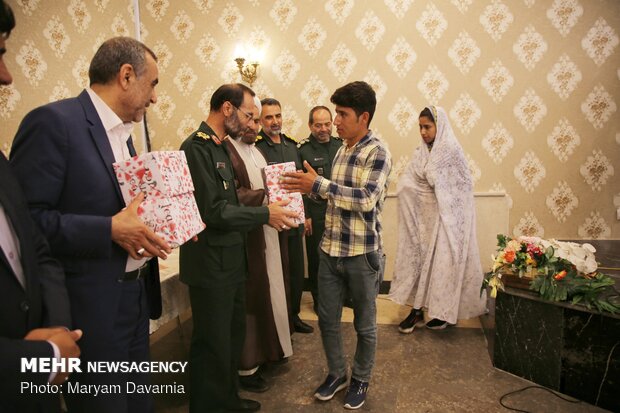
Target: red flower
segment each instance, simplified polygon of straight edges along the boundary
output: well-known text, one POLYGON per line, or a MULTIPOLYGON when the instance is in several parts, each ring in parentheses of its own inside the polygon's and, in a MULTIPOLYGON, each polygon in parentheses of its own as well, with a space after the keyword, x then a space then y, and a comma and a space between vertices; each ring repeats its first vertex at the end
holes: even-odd
POLYGON ((562 271, 554 275, 553 278, 558 281, 563 279, 567 274, 566 270, 562 270, 562 271))
POLYGON ((542 250, 539 246, 532 244, 528 244, 527 247, 527 252, 531 254, 533 257, 534 259, 534 256, 538 256, 542 255, 543 251, 542 250))

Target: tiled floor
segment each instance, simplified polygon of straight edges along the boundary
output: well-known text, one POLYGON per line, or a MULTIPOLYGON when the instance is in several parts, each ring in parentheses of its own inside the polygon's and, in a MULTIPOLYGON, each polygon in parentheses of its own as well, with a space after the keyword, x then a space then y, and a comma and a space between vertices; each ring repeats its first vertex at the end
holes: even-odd
MULTIPOLYGON (((534 384, 493 368, 488 354, 484 336, 477 320, 469 320, 442 331, 416 329, 412 335, 400 335, 395 325, 409 312, 409 308, 401 307, 380 296, 378 302, 379 339, 375 365, 368 398, 361 410, 385 413, 450 412, 506 412, 497 400, 504 394, 534 384)), ((259 400, 262 404, 262 412, 300 412, 344 412, 342 405, 344 392, 339 393, 331 402, 320 402, 313 399, 313 391, 326 375, 325 363, 316 318, 311 309, 311 298, 304 294, 302 317, 315 327, 315 333, 306 335, 298 334, 293 335, 294 355, 287 364, 269 369, 264 373, 273 384, 272 389, 262 394, 241 393, 243 397, 259 400)), ((508 398, 506 404, 523 411, 540 412, 602 412, 605 410, 583 403, 571 404, 539 389, 531 389, 508 398)), ((191 330, 191 320, 187 320, 180 329, 163 328, 152 346, 153 360, 187 360, 191 330)), ((172 394, 156 396, 157 412, 179 413, 188 411, 187 395, 172 394)), ((346 352, 351 356, 355 348, 355 332, 351 323, 352 315, 347 308, 343 317, 343 335, 346 352)), ((154 377, 154 382, 183 384, 188 392, 188 378, 183 375, 169 375, 161 374, 154 377)))

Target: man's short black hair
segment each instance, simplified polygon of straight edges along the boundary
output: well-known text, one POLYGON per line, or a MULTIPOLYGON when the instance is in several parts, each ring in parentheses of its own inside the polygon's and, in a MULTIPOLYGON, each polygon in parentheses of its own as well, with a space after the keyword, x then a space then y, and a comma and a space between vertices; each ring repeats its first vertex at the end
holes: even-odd
POLYGON ((0 0, 0 34, 7 38, 8 38, 11 32, 15 26, 15 18, 12 10, 10 6, 2 0, 0 0))
POLYGON ((265 98, 261 100, 261 106, 277 106, 281 108, 281 105, 279 101, 273 98, 265 98))
POLYGON ((90 85, 99 84, 105 85, 112 81, 117 75, 124 64, 129 64, 132 66, 136 76, 141 76, 147 69, 147 60, 146 53, 150 54, 154 61, 158 61, 155 53, 141 42, 130 37, 119 36, 104 41, 99 47, 90 63, 89 70, 89 75, 90 85))
POLYGON ((329 113, 330 117, 330 119, 333 119, 330 109, 325 106, 316 106, 312 108, 309 113, 309 119, 308 123, 311 124, 315 123, 314 122, 313 116, 316 111, 321 110, 325 110, 329 113))
POLYGON ((374 115, 376 107, 376 93, 368 83, 361 81, 355 81, 341 87, 334 92, 330 99, 331 102, 336 105, 350 108, 354 110, 358 118, 364 111, 369 113, 368 127, 374 115))
POLYGON ((246 85, 239 83, 233 83, 231 84, 225 84, 219 87, 213 94, 210 100, 210 111, 215 112, 220 110, 224 102, 228 101, 233 105, 238 108, 242 105, 244 97, 244 93, 248 93, 253 97, 255 96, 255 92, 246 85))

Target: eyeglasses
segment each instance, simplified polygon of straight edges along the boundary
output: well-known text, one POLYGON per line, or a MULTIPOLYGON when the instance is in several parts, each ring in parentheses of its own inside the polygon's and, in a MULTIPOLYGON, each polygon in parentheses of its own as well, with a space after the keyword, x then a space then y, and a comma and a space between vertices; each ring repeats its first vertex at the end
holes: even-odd
POLYGON ((253 119, 253 114, 249 113, 248 113, 231 103, 232 106, 236 109, 244 114, 246 118, 246 121, 253 119))

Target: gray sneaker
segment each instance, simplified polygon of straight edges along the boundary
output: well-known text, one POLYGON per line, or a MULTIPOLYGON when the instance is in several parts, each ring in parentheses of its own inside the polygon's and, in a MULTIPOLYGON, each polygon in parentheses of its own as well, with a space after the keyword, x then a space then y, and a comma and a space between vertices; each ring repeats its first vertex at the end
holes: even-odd
POLYGON ((346 375, 342 377, 338 378, 332 375, 328 375, 323 383, 319 386, 315 392, 314 397, 319 400, 326 401, 331 400, 337 392, 342 390, 347 387, 347 379, 346 375))

